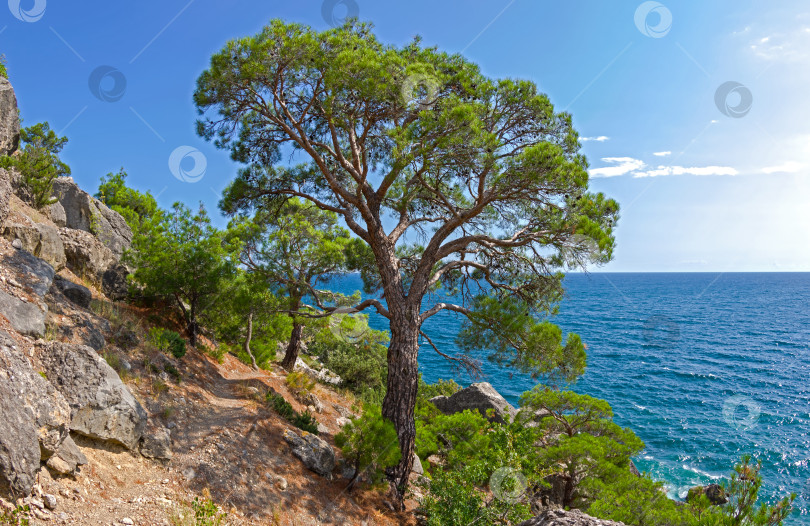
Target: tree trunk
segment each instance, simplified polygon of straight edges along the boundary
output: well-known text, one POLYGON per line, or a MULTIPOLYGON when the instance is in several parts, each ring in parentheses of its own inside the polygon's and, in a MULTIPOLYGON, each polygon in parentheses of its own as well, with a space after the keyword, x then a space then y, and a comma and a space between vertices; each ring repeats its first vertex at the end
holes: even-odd
POLYGON ((418 383, 418 338, 419 332, 418 309, 410 309, 410 312, 392 316, 390 327, 392 336, 388 351, 388 366, 387 389, 382 408, 382 415, 393 423, 396 429, 402 456, 399 465, 388 470, 388 475, 394 486, 401 507, 409 476, 413 467, 414 445, 416 434, 414 416, 418 383))
POLYGON ((250 358, 252 363, 252 367, 256 370, 260 369, 259 368, 255 358, 251 350, 250 345, 252 337, 253 327, 253 312, 250 312, 248 316, 247 323, 247 332, 244 344, 244 349, 250 358))
POLYGON ((303 325, 294 318, 293 327, 289 343, 283 360, 281 366, 288 371, 292 371, 298 357, 301 340, 303 329, 303 325))

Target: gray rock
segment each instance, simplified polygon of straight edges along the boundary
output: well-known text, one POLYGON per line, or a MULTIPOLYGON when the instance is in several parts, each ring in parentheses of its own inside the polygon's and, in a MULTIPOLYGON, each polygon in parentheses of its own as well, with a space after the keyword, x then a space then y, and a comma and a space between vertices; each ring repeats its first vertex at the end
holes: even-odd
POLYGON ((117 261, 131 244, 132 238, 131 230, 122 216, 108 207, 100 201, 81 189, 70 177, 60 177, 54 181, 54 194, 65 211, 65 226, 70 229, 80 230, 91 233, 97 237, 100 242, 114 253, 117 261))
POLYGON ((10 198, 13 193, 13 189, 11 185, 11 175, 4 169, 0 168, 0 228, 2 228, 7 219, 10 207, 10 198))
POLYGON ((38 337, 43 337, 45 333, 45 321, 47 312, 36 305, 24 301, 8 294, 0 289, 0 315, 8 319, 13 329, 17 332, 24 335, 38 337))
POLYGON ((172 457, 170 432, 163 428, 154 428, 145 433, 141 442, 140 451, 143 456, 149 458, 153 458, 163 460, 170 460, 172 457))
POLYGON ((67 403, 51 385, 35 371, 22 353, 15 348, 13 340, 0 330, 0 423, 0 492, 9 491, 25 495, 31 492, 41 460, 51 455, 56 451, 67 436, 70 413, 67 403))
POLYGON ((414 458, 413 463, 412 472, 418 475, 422 475, 424 474, 424 470, 421 461, 418 456, 414 452, 414 458))
POLYGON ((122 301, 127 299, 129 286, 127 279, 129 272, 125 266, 118 264, 110 267, 103 273, 101 282, 102 290, 107 297, 113 301, 122 301))
POLYGON ((51 382, 67 400, 72 411, 71 431, 96 439, 116 442, 130 449, 135 449, 144 432, 147 416, 144 410, 111 367, 90 346, 40 341, 35 344, 34 351, 35 360, 46 373, 51 382))
POLYGON ((43 494, 42 499, 45 507, 50 510, 54 510, 57 505, 57 499, 54 495, 50 494, 43 494))
POLYGON ((698 486, 690 489, 687 494, 686 501, 689 502, 702 495, 706 495, 709 501, 713 505, 720 505, 728 503, 728 498, 724 489, 720 484, 710 484, 705 486, 698 486))
POLYGON ((89 308, 92 298, 92 293, 88 288, 70 281, 60 276, 56 276, 54 280, 54 286, 66 297, 74 303, 79 306, 86 309, 89 308))
POLYGON ((2 230, 3 237, 12 241, 20 240, 21 248, 42 259, 51 265, 58 271, 65 267, 66 261, 64 246, 57 229, 45 224, 36 224, 32 226, 17 224, 7 224, 2 230))
POLYGON ((10 270, 16 274, 16 279, 26 287, 31 289, 38 296, 43 297, 46 295, 52 284, 55 274, 53 267, 43 260, 25 251, 15 251, 13 254, 0 258, 0 265, 10 270))
POLYGON ((519 524, 518 526, 624 526, 623 523, 613 521, 598 519, 585 514, 578 510, 574 510, 568 511, 560 509, 550 509, 545 511, 540 515, 519 524))
POLYGON ((637 467, 632 460, 629 461, 629 465, 628 467, 631 473, 632 474, 637 477, 641 477, 641 473, 639 471, 637 467))
POLYGON ((20 123, 19 114, 16 97, 11 83, 5 78, 0 78, 0 155, 9 155, 17 149, 20 138, 20 123))
POLYGON ((23 248, 23 246, 21 240, 17 239, 15 239, 12 243, 12 247, 18 250, 22 250, 23 248))
POLYGON ((66 215, 66 211, 61 203, 57 201, 51 204, 44 208, 43 213, 58 227, 65 227, 67 223, 66 215))
POLYGON ((487 416, 487 411, 491 409, 495 412, 491 419, 496 422, 504 423, 513 419, 517 412, 488 382, 472 383, 468 388, 460 390, 449 397, 443 396, 434 397, 430 401, 434 403, 439 410, 446 414, 453 414, 467 410, 478 410, 483 416, 487 416))
POLYGON ((67 267, 77 275, 91 280, 95 283, 101 283, 103 274, 109 267, 117 262, 117 258, 114 253, 91 234, 82 230, 66 228, 60 228, 59 233, 64 245, 67 267))
POLYGON ((54 455, 49 458, 47 462, 47 466, 56 472, 63 475, 75 475, 79 466, 86 465, 88 461, 85 455, 81 451, 70 436, 67 436, 54 455))
POLYGON ((283 434, 284 438, 292 448, 293 454, 302 461, 307 468, 323 476, 329 476, 334 469, 336 464, 336 459, 334 451, 331 446, 320 438, 310 433, 304 432, 300 435, 290 429, 286 429, 283 434))

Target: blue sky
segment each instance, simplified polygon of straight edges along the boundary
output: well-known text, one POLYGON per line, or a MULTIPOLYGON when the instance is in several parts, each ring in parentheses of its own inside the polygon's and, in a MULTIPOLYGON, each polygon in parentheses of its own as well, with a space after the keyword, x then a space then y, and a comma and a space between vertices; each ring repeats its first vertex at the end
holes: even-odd
POLYGON ((179 199, 191 204, 202 200, 213 212, 220 193, 237 169, 227 156, 195 135, 196 112, 191 99, 196 79, 211 57, 228 39, 256 33, 271 18, 278 17, 327 29, 326 11, 339 20, 350 7, 363 20, 372 21, 381 40, 402 45, 419 33, 427 44, 470 57, 490 76, 527 78, 535 81, 559 109, 571 111, 591 165, 592 187, 617 199, 622 206, 616 257, 603 271, 810 271, 810 6, 798 0, 777 2, 732 1, 692 2, 485 0, 384 2, 342 0, 331 10, 320 1, 186 0, 131 2, 12 0, 0 7, 0 53, 4 54, 26 125, 48 120, 53 128, 71 138, 64 155, 80 185, 95 190, 101 175, 124 166, 134 187, 152 190, 164 207, 179 199), (168 164, 173 153, 183 159, 176 178, 168 164))

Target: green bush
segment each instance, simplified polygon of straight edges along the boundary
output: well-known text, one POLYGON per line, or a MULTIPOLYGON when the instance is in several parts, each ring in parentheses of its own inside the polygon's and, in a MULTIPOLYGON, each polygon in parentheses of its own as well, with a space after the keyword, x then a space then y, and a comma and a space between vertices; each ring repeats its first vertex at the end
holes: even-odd
POLYGON ((314 388, 316 381, 306 373, 298 371, 295 371, 288 374, 285 381, 288 388, 297 396, 303 396, 309 393, 314 388))
POLYGON ((53 183, 56 178, 71 174, 69 166, 60 160, 59 154, 69 139, 59 136, 51 130, 48 123, 44 122, 22 129, 20 133, 20 139, 22 146, 20 153, 14 156, 0 156, 0 168, 16 168, 21 174, 24 187, 28 191, 31 203, 35 208, 40 209, 57 201, 53 196, 53 183))
POLYGON ((292 418, 291 423, 300 429, 316 435, 319 433, 318 428, 318 423, 308 410, 303 413, 297 414, 292 418))
POLYGON ((317 422, 313 416, 307 411, 300 414, 294 410, 291 404, 285 400, 283 396, 271 391, 267 395, 266 399, 272 409, 283 418, 300 429, 316 435, 318 434, 317 422))
POLYGON ((170 353, 176 358, 182 358, 186 353, 186 342, 177 332, 158 327, 154 327, 149 330, 148 337, 148 341, 152 346, 161 351, 170 353))
POLYGON ((22 505, 24 506, 19 506, 11 510, 6 510, 0 509, 0 525, 17 526, 28 526, 30 523, 29 515, 30 511, 29 505, 22 505))
POLYGON ((343 427, 342 431, 335 436, 335 443, 341 450, 344 456, 356 471, 349 485, 350 490, 362 474, 373 484, 381 482, 384 478, 384 472, 385 468, 398 464, 401 457, 396 431, 393 424, 382 417, 380 407, 372 405, 367 405, 362 416, 352 420, 343 427))
POLYGON ((343 386, 348 389, 363 402, 377 405, 381 404, 384 397, 387 377, 387 343, 389 339, 387 332, 371 330, 368 326, 368 317, 364 315, 343 316, 340 324, 351 322, 350 334, 363 335, 356 338, 345 338, 337 327, 330 326, 320 328, 312 337, 308 350, 320 359, 324 366, 341 377, 343 386))
POLYGON ((5 57, 4 55, 0 55, 0 77, 8 79, 8 76, 5 57))

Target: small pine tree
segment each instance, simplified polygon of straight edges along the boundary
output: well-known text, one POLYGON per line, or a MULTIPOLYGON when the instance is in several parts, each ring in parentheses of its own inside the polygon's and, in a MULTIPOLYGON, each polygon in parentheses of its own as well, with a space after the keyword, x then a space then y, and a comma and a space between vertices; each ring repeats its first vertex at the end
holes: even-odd
POLYGON ((19 155, 0 157, 0 168, 15 168, 21 173, 23 185, 30 195, 31 204, 36 208, 40 209, 57 201, 53 196, 53 183, 56 178, 71 174, 69 166, 60 160, 59 154, 69 140, 65 137, 59 137, 55 132, 51 130, 47 121, 21 130, 20 139, 23 146, 19 155))
POLYGON ((348 486, 349 492, 354 486, 364 472, 368 478, 373 484, 382 480, 384 476, 384 469, 396 465, 401 458, 396 431, 392 423, 381 416, 381 409, 377 406, 368 405, 362 416, 347 423, 339 434, 335 436, 335 442, 341 449, 344 456, 355 469, 355 473, 348 486))

